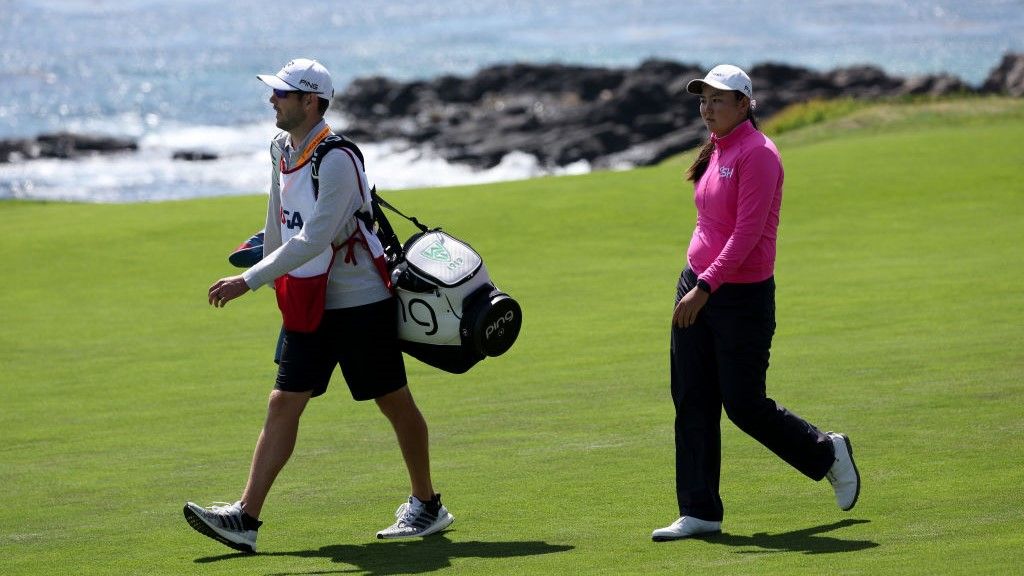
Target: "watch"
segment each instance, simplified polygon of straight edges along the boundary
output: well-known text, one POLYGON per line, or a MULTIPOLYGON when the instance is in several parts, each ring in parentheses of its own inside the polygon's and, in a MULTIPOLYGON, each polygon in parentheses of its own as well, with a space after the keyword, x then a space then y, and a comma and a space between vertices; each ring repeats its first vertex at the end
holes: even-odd
POLYGON ((710 295, 711 291, 711 287, 706 281, 702 279, 698 279, 696 284, 697 288, 706 293, 710 295))

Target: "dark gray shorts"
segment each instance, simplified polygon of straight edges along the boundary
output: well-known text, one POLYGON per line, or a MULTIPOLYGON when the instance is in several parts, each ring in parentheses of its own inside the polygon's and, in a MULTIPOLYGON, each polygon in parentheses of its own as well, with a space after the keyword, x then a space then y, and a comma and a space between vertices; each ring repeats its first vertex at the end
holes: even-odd
POLYGON ((379 302, 351 308, 325 310, 322 322, 315 333, 284 332, 275 389, 296 392, 312 391, 312 396, 319 396, 326 391, 335 366, 340 366, 354 400, 368 400, 380 397, 404 387, 407 383, 404 361, 397 337, 397 305, 394 297, 379 302))

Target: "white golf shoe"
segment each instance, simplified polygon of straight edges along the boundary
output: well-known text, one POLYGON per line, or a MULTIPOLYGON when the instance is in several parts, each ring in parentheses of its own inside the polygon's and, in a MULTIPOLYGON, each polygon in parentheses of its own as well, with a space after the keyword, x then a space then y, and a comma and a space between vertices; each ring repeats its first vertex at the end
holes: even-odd
POLYGON ((721 531, 721 522, 717 521, 708 521, 689 516, 682 516, 670 525, 666 527, 657 529, 652 532, 652 541, 659 542, 675 540, 696 536, 708 534, 717 533, 721 531))
POLYGON ((200 533, 225 545, 236 550, 255 554, 257 532, 262 522, 244 517, 240 501, 233 504, 218 503, 206 508, 192 502, 187 502, 183 510, 184 515, 190 526, 200 533))
POLYGON ((396 520, 394 524, 376 533, 377 539, 393 539, 425 536, 445 530, 455 519, 441 503, 440 494, 436 494, 430 502, 422 502, 414 496, 410 496, 409 500, 399 506, 395 513, 396 520))
POLYGON ((853 459, 852 445, 848 437, 844 434, 829 432, 827 434, 834 444, 834 462, 826 476, 834 490, 837 504, 844 512, 853 508, 857 501, 860 489, 860 476, 853 459))

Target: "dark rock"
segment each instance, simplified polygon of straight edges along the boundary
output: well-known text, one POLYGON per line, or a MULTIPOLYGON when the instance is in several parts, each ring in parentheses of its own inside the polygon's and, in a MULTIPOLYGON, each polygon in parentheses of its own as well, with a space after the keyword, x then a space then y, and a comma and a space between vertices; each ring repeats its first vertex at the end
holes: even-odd
POLYGON ((216 154, 211 152, 198 150, 181 150, 173 152, 172 159, 176 160, 191 161, 207 161, 216 160, 219 156, 216 154))
POLYGON ((420 89, 421 85, 417 83, 410 83, 392 90, 386 95, 384 103, 390 115, 399 115, 408 113, 410 109, 417 99, 417 94, 420 89))
POLYGON ((675 115, 671 112, 664 112, 656 114, 641 114, 636 117, 632 123, 633 132, 635 140, 640 141, 647 141, 661 136, 676 129, 676 124, 675 115))
POLYGON ((473 96, 467 97, 467 93, 471 93, 467 86, 468 84, 462 79, 453 75, 444 75, 427 84, 422 91, 436 94, 436 99, 442 102, 459 103, 469 102, 473 101, 473 96))
POLYGON ((8 139, 6 140, 0 140, 0 163, 7 163, 13 161, 24 159, 31 159, 39 157, 39 148, 33 139, 8 139))
MULTIPOLYGON (((484 168, 495 166, 507 153, 517 150, 536 156, 542 164, 551 167, 586 160, 596 166, 617 166, 628 162, 643 165, 653 163, 694 146, 706 138, 697 99, 685 91, 690 79, 702 77, 705 71, 696 65, 651 59, 630 70, 555 64, 537 65, 520 63, 490 66, 469 77, 446 75, 427 81, 399 82, 379 77, 357 79, 334 100, 349 119, 348 136, 362 141, 398 140, 429 147, 447 160, 484 168)), ((823 72, 777 63, 762 63, 751 68, 759 119, 764 119, 794 102, 840 97, 873 98, 911 94, 942 95, 971 89, 961 81, 947 74, 906 79, 892 77, 875 66, 854 66, 823 72)), ((1017 60, 1004 60, 1005 72, 993 82, 1002 86, 1002 78, 1016 78, 1017 60)))
POLYGON ((135 141, 124 138, 69 133, 69 131, 51 134, 45 134, 37 137, 36 142, 39 147, 39 157, 58 158, 73 158, 84 153, 106 153, 134 151, 139 148, 135 141))
POLYGON ((0 140, 0 162, 8 162, 18 158, 30 160, 40 158, 58 158, 65 159, 77 157, 84 154, 101 154, 134 151, 138 149, 137 143, 131 139, 61 132, 41 135, 33 139, 18 139, 0 140))
POLYGON ((974 91, 971 87, 958 78, 947 74, 937 75, 919 76, 911 77, 905 80, 900 88, 897 92, 899 94, 936 96, 955 93, 966 93, 974 91))
MULTIPOLYGON (((392 95, 404 87, 401 83, 383 77, 376 76, 357 79, 348 85, 345 91, 345 101, 346 112, 361 117, 388 116, 387 102, 392 99, 392 95)), ((335 102, 339 101, 336 97, 335 102)))
POLYGON ((688 127, 681 128, 658 138, 637 144, 624 151, 608 155, 601 158, 593 165, 598 168, 616 168, 624 166, 639 166, 652 165, 699 145, 706 139, 706 130, 702 121, 697 120, 688 127))
POLYGON ((758 103, 756 112, 760 118, 767 118, 793 102, 833 98, 845 95, 842 89, 826 74, 802 68, 776 63, 768 63, 755 66, 748 72, 754 82, 754 96, 758 103))
POLYGON ((485 168, 496 165, 508 153, 516 149, 534 155, 548 166, 562 165, 582 160, 593 161, 665 135, 697 118, 697 105, 677 111, 686 80, 701 73, 698 67, 660 60, 648 60, 633 70, 577 66, 516 64, 489 67, 470 77, 443 76, 430 81, 402 84, 382 78, 357 79, 335 100, 350 117, 349 137, 376 140, 400 139, 419 144, 427 144, 448 160, 485 168))
POLYGON ((1007 53, 1003 58, 999 66, 990 73, 982 87, 982 91, 1000 93, 1015 97, 1024 97, 1024 53, 1007 53))
POLYGON ((606 104, 614 110, 614 121, 625 124, 631 122, 639 116, 669 109, 675 104, 670 97, 663 81, 639 75, 635 75, 627 79, 606 104))

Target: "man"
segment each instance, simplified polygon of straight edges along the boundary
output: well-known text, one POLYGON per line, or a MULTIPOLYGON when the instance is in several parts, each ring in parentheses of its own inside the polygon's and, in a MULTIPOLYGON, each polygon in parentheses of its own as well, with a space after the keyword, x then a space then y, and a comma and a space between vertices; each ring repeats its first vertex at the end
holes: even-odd
POLYGON ((424 536, 444 530, 454 519, 433 489, 430 473, 427 426, 408 389, 404 364, 397 340, 397 308, 384 273, 377 266, 372 252, 380 252, 376 237, 369 233, 354 213, 369 210, 370 195, 361 161, 349 149, 333 149, 323 155, 318 174, 318 195, 314 189, 311 157, 318 144, 332 133, 323 118, 334 92, 329 71, 316 61, 296 58, 274 75, 257 76, 274 91, 270 99, 281 132, 271 144, 273 171, 264 238, 264 258, 241 275, 223 278, 209 287, 209 304, 218 307, 265 284, 275 284, 287 327, 294 311, 281 297, 315 300, 317 289, 324 300, 322 319, 307 329, 286 330, 275 387, 270 396, 265 424, 257 441, 246 486, 239 500, 232 504, 205 508, 188 501, 183 511, 189 524, 201 533, 237 550, 254 553, 260 514, 272 484, 294 450, 300 416, 310 399, 325 393, 334 367, 339 364, 354 400, 374 400, 393 426, 413 486, 409 500, 398 508, 395 524, 376 533, 379 539, 424 536), (307 292, 303 286, 319 280, 319 287, 307 292), (344 258, 334 258, 339 249, 345 252, 344 258))

